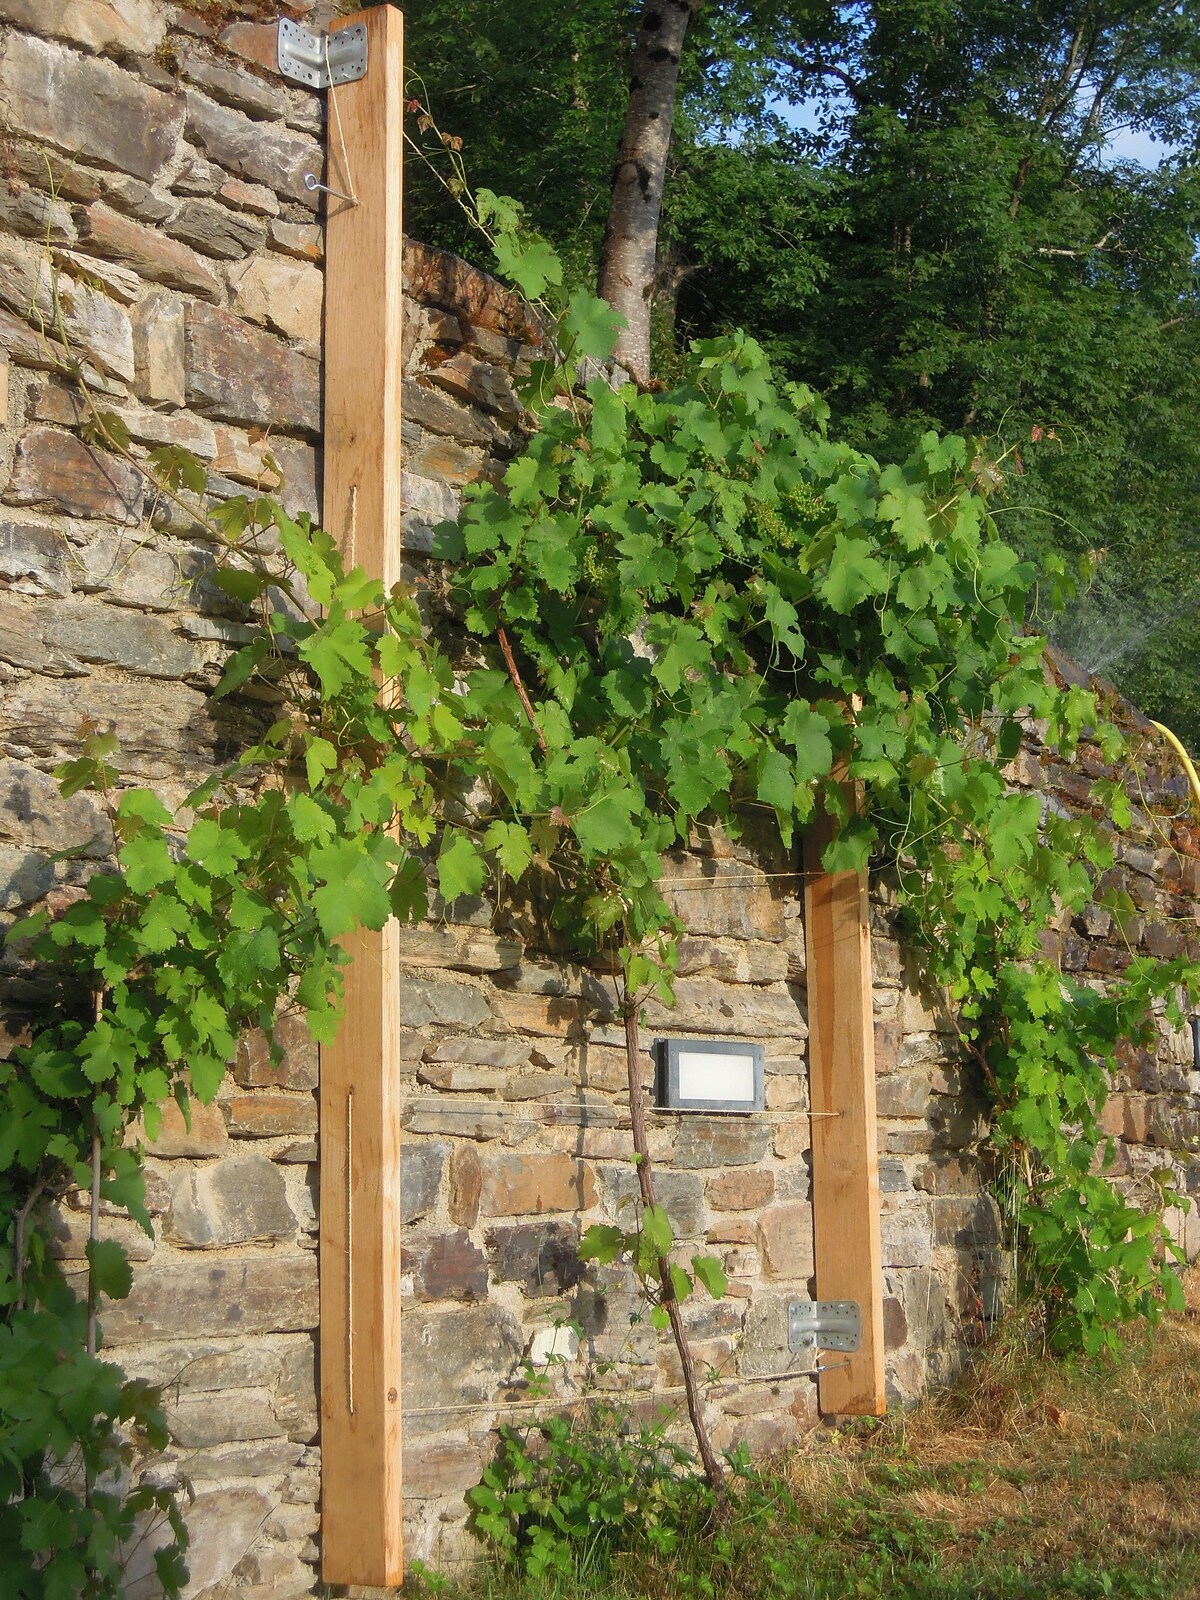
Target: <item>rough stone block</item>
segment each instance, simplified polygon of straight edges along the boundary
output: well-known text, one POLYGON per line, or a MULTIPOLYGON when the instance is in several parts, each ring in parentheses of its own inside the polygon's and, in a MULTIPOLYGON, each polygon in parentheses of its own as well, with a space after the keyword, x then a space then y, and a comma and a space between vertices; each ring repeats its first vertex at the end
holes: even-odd
POLYGON ((22 599, 9 601, 0 595, 0 659, 15 667, 52 677, 86 676, 86 670, 78 659, 58 647, 46 637, 45 618, 35 603, 22 599))
MULTIPOLYGON (((404 1146, 401 1156, 401 1214, 403 1223, 407 1225, 426 1215, 435 1207, 450 1148, 444 1140, 421 1140, 404 1146)), ((466 1225, 473 1226, 474 1218, 466 1225)))
MULTIPOLYGON (((0 187, 0 227, 5 231, 59 246, 74 244, 77 236, 76 229, 69 207, 60 200, 31 188, 22 188, 14 194, 11 186, 7 183, 0 187)), ((4 5, 0 0, 0 16, 4 5)))
MULTIPOLYGON (((703 1238, 709 1217, 704 1203, 703 1180, 696 1174, 660 1170, 655 1173, 655 1189, 659 1204, 665 1209, 677 1237, 691 1239, 703 1238)), ((636 1171, 630 1162, 623 1165, 602 1167, 599 1172, 602 1199, 607 1214, 622 1226, 631 1227, 636 1213, 634 1202, 640 1193, 636 1171)), ((629 1135, 625 1133, 626 1148, 630 1148, 629 1135)))
POLYGON ((292 1439, 307 1442, 315 1439, 318 1429, 316 1378, 316 1345, 314 1336, 289 1341, 283 1352, 278 1378, 272 1392, 272 1401, 276 1417, 292 1439))
POLYGON ((998 1244, 1001 1236, 1000 1219, 995 1201, 987 1194, 958 1199, 946 1197, 933 1207, 934 1241, 935 1245, 950 1245, 970 1249, 998 1244))
POLYGON ((459 257, 447 251, 405 239, 403 264, 405 292, 419 302, 453 309, 466 322, 474 327, 486 328, 539 346, 543 341, 541 330, 534 325, 527 305, 519 296, 459 257))
POLYGON ((487 1299, 488 1285, 487 1261, 483 1252, 470 1238, 464 1228, 435 1234, 407 1234, 402 1251, 402 1269, 412 1277, 414 1296, 421 1301, 481 1301, 487 1299))
POLYGON ((807 1204, 773 1205, 760 1214, 758 1221, 759 1244, 763 1260, 764 1276, 806 1281, 814 1271, 812 1207, 807 1204))
POLYGON ((283 1010, 275 1020, 273 1034, 275 1049, 283 1054, 274 1062, 266 1033, 260 1029, 251 1030, 241 1038, 233 1070, 235 1081, 243 1088, 272 1088, 290 1090, 315 1090, 319 1080, 319 1052, 301 1012, 283 1010))
POLYGON ((142 474, 122 460, 88 446, 75 436, 47 427, 34 427, 25 432, 18 447, 12 479, 4 498, 15 504, 46 507, 84 518, 106 518, 121 522, 134 522, 140 518, 143 495, 142 474))
POLYGON ((320 429, 319 366, 314 360, 288 348, 273 337, 252 328, 229 313, 214 307, 191 305, 185 315, 186 394, 188 403, 207 413, 250 426, 275 427, 315 433, 320 429))
POLYGON ((85 854, 106 854, 111 842, 111 827, 95 796, 87 791, 68 797, 63 796, 56 780, 41 769, 20 761, 9 759, 0 764, 0 837, 10 837, 39 850, 58 851, 88 845, 85 854))
POLYGON ((277 197, 262 185, 247 183, 241 180, 231 178, 222 183, 217 191, 218 197, 233 207, 250 212, 254 215, 273 218, 278 215, 280 207, 277 197))
POLYGON ((311 1135, 317 1133, 317 1106, 313 1096, 259 1093, 232 1097, 224 1106, 228 1129, 232 1137, 272 1137, 284 1135, 311 1135))
POLYGON ((514 1216, 555 1211, 570 1211, 590 1208, 596 1201, 595 1181, 590 1166, 565 1154, 529 1155, 487 1153, 481 1157, 482 1176, 480 1210, 486 1216, 514 1216))
POLYGON ((269 227, 269 238, 271 246, 280 252, 302 260, 317 262, 323 259, 323 237, 321 228, 316 224, 300 224, 284 221, 273 221, 269 227))
POLYGON ((265 242, 266 230, 262 223, 217 202, 201 198, 184 201, 171 223, 172 234, 205 255, 221 260, 238 261, 262 247, 265 242))
POLYGON ((201 148, 211 160, 236 177, 260 183, 316 211, 319 199, 304 186, 303 175, 306 171, 320 172, 323 161, 316 141, 265 127, 238 112, 216 104, 191 90, 186 92, 187 136, 201 148))
POLYGON ((929 1265, 932 1257, 934 1222, 933 1210, 926 1204, 917 1209, 907 1208, 881 1218, 882 1258, 885 1267, 924 1267, 929 1265))
POLYGON ((463 1227, 473 1227, 478 1219, 482 1184, 482 1168, 479 1153, 473 1144, 456 1143, 452 1157, 449 1213, 452 1221, 463 1227))
POLYGON ((701 935, 779 941, 784 938, 784 900, 772 893, 771 882, 758 869, 738 861, 719 859, 700 859, 690 855, 674 855, 666 858, 662 888, 669 905, 684 921, 691 936, 701 935))
MULTIPOLYGON (((184 77, 204 90, 216 100, 258 119, 281 120, 287 108, 287 97, 283 87, 228 62, 218 60, 192 46, 181 53, 180 64, 184 77)), ((276 64, 272 61, 272 72, 277 71, 276 64)))
POLYGON ((183 1397, 167 1407, 167 1422, 172 1439, 180 1445, 191 1449, 234 1442, 277 1439, 285 1436, 285 1432, 276 1419, 267 1396, 262 1392, 231 1389, 219 1394, 208 1393, 183 1397))
POLYGON ((417 1080, 419 1084, 432 1087, 441 1091, 473 1094, 494 1093, 504 1086, 505 1079, 493 1068, 443 1064, 428 1064, 418 1069, 417 1080))
POLYGON ((151 55, 161 43, 167 26, 166 13, 152 0, 0 0, 0 18, 30 31, 60 39, 94 53, 114 50, 135 55, 151 55))
POLYGON ((275 26, 268 24, 257 24, 246 22, 234 22, 220 33, 220 42, 227 48, 251 62, 272 72, 277 71, 277 34, 275 26))
POLYGON ((143 278, 167 287, 195 294, 206 300, 218 300, 221 287, 219 281, 205 263, 187 245, 155 228, 146 227, 120 214, 101 202, 96 202, 80 215, 81 236, 93 253, 123 262, 143 278))
POLYGON ((728 983, 751 984, 773 984, 788 980, 790 969, 788 953, 784 945, 773 942, 686 936, 680 942, 678 974, 683 977, 701 975, 728 983))
MULTIPOLYGON (((46 1228, 50 1255, 58 1260, 81 1261, 86 1258, 86 1246, 89 1238, 90 1220, 86 1213, 57 1205, 40 1219, 46 1228)), ((109 1216, 101 1218, 100 1238, 115 1241, 123 1247, 131 1261, 142 1262, 150 1260, 154 1254, 155 1240, 136 1223, 127 1217, 109 1216)))
MULTIPOLYGON (((0 45, 0 93, 9 129, 46 142, 64 152, 153 182, 175 153, 183 121, 183 109, 176 98, 144 85, 136 76, 102 60, 91 60, 51 42, 10 31, 0 45)), ((93 6, 80 4, 80 11, 91 11, 93 6)))
POLYGON ((139 1340, 224 1334, 242 1337, 258 1333, 306 1330, 316 1327, 318 1315, 317 1264, 313 1254, 279 1254, 214 1261, 199 1255, 178 1267, 153 1264, 136 1274, 129 1298, 106 1306, 102 1320, 106 1341, 117 1345, 139 1340))
POLYGON ((752 1165, 761 1161, 766 1152, 771 1133, 769 1125, 759 1120, 690 1116, 684 1120, 676 1138, 674 1162, 679 1168, 714 1168, 752 1165))
MULTIPOLYGON (((207 1598, 225 1591, 237 1565, 261 1538, 262 1528, 273 1507, 274 1497, 262 1488, 223 1485, 208 1491, 201 1491, 188 1506, 189 1543, 187 1562, 190 1578, 188 1594, 207 1598)), ((133 1556, 122 1576, 130 1600, 151 1600, 163 1591, 155 1576, 154 1553, 169 1538, 160 1513, 154 1511, 132 1541, 133 1556)))
POLYGON ((483 1461, 478 1447, 454 1440, 431 1440, 405 1449, 403 1459, 403 1478, 405 1499, 422 1497, 435 1498, 460 1494, 478 1482, 483 1469, 483 1461))
POLYGON ((0 845, 0 910, 13 911, 32 906, 46 896, 53 889, 56 879, 54 867, 41 853, 0 845))
POLYGON ((304 1451, 303 1444, 275 1437, 189 1450, 187 1475, 195 1483, 223 1483, 235 1478, 275 1477, 300 1464, 304 1451))
POLYGON ((755 1169, 740 1169, 720 1174, 708 1180, 705 1191, 709 1205, 716 1211, 735 1211, 756 1210, 770 1203, 775 1189, 775 1178, 771 1170, 755 1169))
POLYGON ((210 1248, 245 1243, 256 1240, 285 1239, 295 1236, 297 1220, 288 1203, 284 1178, 278 1166, 262 1154, 230 1156, 211 1165, 181 1170, 174 1180, 170 1236, 187 1247, 210 1248))
POLYGON ((145 399, 181 406, 185 403, 185 336, 184 303, 174 295, 163 290, 146 294, 134 309, 132 319, 135 360, 135 381, 137 393, 145 399))
POLYGON ((153 678, 176 680, 198 672, 206 660, 201 648, 181 638, 166 619, 80 600, 43 602, 39 617, 47 643, 71 651, 83 661, 112 665, 153 678))
POLYGON ((526 1294, 532 1297, 556 1296, 574 1287, 584 1275, 585 1268, 578 1256, 580 1233, 578 1224, 549 1222, 537 1225, 525 1224, 496 1227, 487 1231, 486 1242, 495 1264, 494 1269, 499 1280, 517 1282, 526 1294))
MULTIPOLYGON (((520 1325, 512 1314, 494 1303, 440 1310, 414 1308, 405 1314, 402 1389, 406 1421, 420 1423, 421 1408, 464 1404, 471 1405, 493 1399, 519 1360, 524 1341, 520 1325)), ((445 1419, 438 1418, 439 1430, 445 1419)))
POLYGON ((450 439, 427 435, 423 430, 411 424, 405 424, 402 429, 405 446, 405 456, 409 469, 417 476, 457 487, 480 480, 486 470, 487 459, 481 450, 461 445, 450 439))
POLYGON ((400 1015, 404 1024, 412 1029, 433 1025, 470 1028, 490 1019, 491 1011, 486 995, 473 985, 403 977, 400 982, 400 1015))
POLYGON ((531 1047, 527 1041, 475 1037, 444 1039, 424 1050, 423 1059, 428 1063, 444 1063, 483 1066, 501 1069, 513 1069, 524 1065, 531 1058, 531 1047))
POLYGON ((289 337, 316 345, 320 343, 322 331, 324 276, 315 266, 264 256, 252 260, 244 270, 236 274, 236 288, 233 309, 239 315, 289 337))
MULTIPOLYGON (((204 547, 189 547, 175 540, 168 543, 150 542, 138 531, 125 535, 99 531, 88 543, 74 552, 73 578, 78 591, 103 594, 113 605, 163 612, 177 612, 182 605, 206 596, 206 577, 212 566, 212 552, 204 547)), ((202 656, 196 652, 192 671, 202 662, 202 656)))
MULTIPOLYGON (((400 960, 405 964, 442 967, 481 974, 511 969, 520 962, 524 948, 520 941, 500 937, 469 927, 446 926, 441 928, 415 927, 401 929, 399 937, 400 960)), ((528 1059, 527 1046, 521 1060, 528 1059)))
POLYGON ((752 1219, 745 1217, 739 1217, 724 1220, 708 1228, 704 1238, 707 1244, 727 1244, 750 1245, 758 1243, 757 1225, 752 1219))
POLYGON ((228 1150, 228 1134, 225 1119, 218 1105, 191 1100, 187 1120, 174 1100, 168 1100, 161 1106, 161 1124, 157 1137, 152 1141, 146 1141, 147 1154, 154 1157, 173 1158, 195 1158, 226 1154, 228 1150))
POLYGON ((761 1292, 750 1300, 746 1313, 743 1335, 739 1351, 738 1370, 743 1377, 762 1377, 785 1370, 796 1361, 788 1347, 787 1318, 788 1295, 770 1292, 761 1292))
POLYGON ((0 308, 0 350, 14 365, 41 370, 61 370, 70 357, 64 347, 7 310, 0 308))
POLYGON ((647 1003, 645 1013, 647 1027, 674 1034, 691 1033, 770 1039, 807 1037, 807 1024, 805 1012, 795 992, 789 989, 778 991, 746 986, 733 986, 706 979, 678 979, 674 985, 676 1004, 671 1009, 654 1000, 647 1003))
POLYGON ((430 388, 423 382, 407 379, 402 388, 403 413, 408 422, 436 435, 449 437, 460 444, 488 447, 507 441, 508 437, 497 422, 486 414, 457 403, 448 395, 430 388))

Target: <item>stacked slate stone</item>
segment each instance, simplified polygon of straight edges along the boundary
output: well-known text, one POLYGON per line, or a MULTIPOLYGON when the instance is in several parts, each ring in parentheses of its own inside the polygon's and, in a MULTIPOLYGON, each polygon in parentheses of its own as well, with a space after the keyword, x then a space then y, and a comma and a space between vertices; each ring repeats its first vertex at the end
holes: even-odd
MULTIPOLYGON (((155 495, 136 467, 85 442, 85 410, 63 364, 78 357, 99 404, 123 418, 136 450, 181 443, 205 461, 214 495, 278 486, 261 458, 270 449, 288 507, 318 512, 322 234, 304 172, 322 172, 322 101, 274 73, 275 29, 254 20, 261 7, 223 3, 193 14, 152 0, 0 0, 0 100, 6 125, 0 204, 0 920, 68 901, 92 865, 47 856, 85 840, 104 853, 105 819, 86 794, 63 801, 50 772, 76 752, 83 717, 120 734, 122 772, 175 804, 261 727, 261 702, 208 699, 228 650, 246 639, 246 618, 208 580, 214 553, 201 528, 155 495)), ((674 1351, 642 1321, 629 1277, 580 1265, 577 1240, 591 1221, 627 1219, 633 1191, 623 1045, 608 981, 490 927, 488 906, 462 906, 403 936, 403 1086, 405 1501, 409 1553, 442 1564, 472 1553, 462 1492, 479 1478, 501 1420, 527 1418, 522 1362, 557 1353, 548 1380, 559 1397, 616 1391, 646 1411, 680 1400, 674 1351)), ((277 1065, 260 1036, 246 1038, 213 1106, 193 1108, 190 1128, 172 1108, 147 1151, 155 1240, 115 1213, 103 1222, 136 1259, 133 1295, 103 1311, 105 1341, 129 1370, 164 1384, 173 1443, 153 1472, 194 1486, 190 1597, 286 1600, 318 1592, 320 1456, 315 1382, 318 1056, 297 1018, 282 1018, 277 1065)), ((698 1294, 685 1307, 717 1446, 784 1447, 816 1424, 814 1383, 786 1347, 786 1302, 813 1294, 804 943, 794 859, 718 839, 667 862, 671 901, 686 922, 675 1012, 650 1007, 645 1033, 754 1040, 766 1047, 766 1114, 752 1118, 651 1115, 660 1194, 686 1247, 719 1255, 731 1281, 720 1303, 698 1294)), ((950 1014, 915 987, 881 897, 875 905, 875 1004, 889 1391, 903 1400, 951 1374, 998 1304, 1005 1271, 997 1217, 977 1155, 983 1104, 954 1047, 950 1014)), ((409 242, 405 249, 405 573, 440 614, 446 575, 430 554, 432 526, 457 512, 462 485, 499 474, 519 443, 514 381, 538 336, 515 297, 463 261, 409 242)), ((1131 1180, 1197 1140, 1189 1040, 1164 1034, 1160 1050, 1134 1053, 1110 1115, 1131 1180)), ((1178 797, 1157 767, 1144 776, 1143 833, 1115 871, 1142 913, 1133 946, 1167 954, 1195 927, 1200 868, 1196 829, 1177 825, 1185 860, 1156 843, 1149 804, 1178 797)), ((1121 967, 1126 945, 1101 913, 1062 931, 1067 965, 1103 977, 1121 967)), ((1081 773, 1050 764, 1033 731, 1013 775, 1068 807, 1089 804, 1081 773)), ((40 1000, 35 976, 7 956, 0 971, 4 1050, 24 1036, 40 1000)), ((78 1194, 61 1205, 53 1224, 64 1261, 81 1261, 87 1220, 78 1194)))

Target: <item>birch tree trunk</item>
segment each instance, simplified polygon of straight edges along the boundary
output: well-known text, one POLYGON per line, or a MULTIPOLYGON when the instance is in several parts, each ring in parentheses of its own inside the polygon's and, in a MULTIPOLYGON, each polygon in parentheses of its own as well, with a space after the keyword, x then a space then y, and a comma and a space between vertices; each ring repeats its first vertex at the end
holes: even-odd
POLYGON ((647 0, 640 24, 632 71, 629 104, 616 164, 607 228, 601 256, 598 292, 629 324, 619 337, 615 357, 644 385, 650 377, 650 324, 662 197, 682 48, 687 27, 702 0, 647 0))

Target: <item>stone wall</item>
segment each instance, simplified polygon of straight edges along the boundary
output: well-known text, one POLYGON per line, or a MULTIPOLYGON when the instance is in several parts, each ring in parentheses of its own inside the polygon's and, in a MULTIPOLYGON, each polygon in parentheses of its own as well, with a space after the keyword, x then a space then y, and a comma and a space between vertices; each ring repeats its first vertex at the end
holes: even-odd
MULTIPOLYGON (((90 872, 88 858, 50 863, 48 854, 87 839, 102 854, 105 823, 87 795, 61 800, 50 769, 76 751, 83 719, 118 730, 128 780, 153 783, 172 804, 251 735, 262 712, 254 701, 209 701, 225 652, 245 637, 245 619, 207 579, 214 555, 202 528, 154 493, 134 465, 88 444, 86 407, 68 369, 77 359, 99 404, 123 417, 138 453, 159 443, 183 443, 206 462, 214 496, 278 482, 263 453, 279 464, 287 504, 318 509, 322 235, 302 173, 321 170, 321 100, 275 76, 274 35, 253 6, 213 5, 200 17, 150 0, 0 0, 0 794, 0 910, 5 922, 45 897, 61 905, 90 872)), ((477 906, 405 933, 404 962, 405 1489, 410 1553, 438 1564, 465 1553, 463 1490, 478 1479, 501 1419, 526 1417, 523 1363, 560 1351, 549 1378, 558 1395, 617 1389, 647 1404, 680 1401, 672 1350, 642 1322, 627 1278, 580 1268, 575 1245, 589 1221, 620 1218, 633 1190, 621 1036, 605 979, 540 953, 477 906)), ((103 1316, 106 1341, 129 1369, 164 1383, 173 1445, 149 1471, 194 1486, 191 1600, 313 1594, 319 1547, 320 1453, 315 1385, 317 1056, 296 1019, 283 1019, 284 1061, 272 1067, 262 1038, 246 1039, 214 1105, 194 1108, 190 1130, 172 1110, 148 1154, 155 1241, 117 1215, 105 1221, 137 1260, 134 1293, 103 1316)), ((670 897, 687 924, 675 1012, 650 1009, 647 1032, 757 1039, 767 1050, 767 1113, 751 1119, 651 1116, 661 1194, 685 1243, 720 1255, 731 1280, 725 1300, 687 1304, 717 1444, 772 1450, 816 1425, 815 1388, 786 1352, 785 1301, 813 1291, 803 934, 793 859, 716 840, 669 861, 670 897)), ((889 1392, 901 1401, 948 1377, 994 1313, 1005 1277, 997 1216, 976 1159, 983 1105, 953 1048, 949 1018, 911 982, 883 898, 875 902, 875 994, 889 1392)), ((497 472, 516 446, 513 377, 533 336, 512 296, 466 264, 412 243, 406 248, 405 538, 409 576, 438 611, 445 578, 429 555, 431 526, 456 510, 462 484, 497 472)), ((1180 786, 1153 765, 1135 783, 1140 825, 1117 870, 1142 918, 1125 936, 1159 954, 1195 935, 1200 866, 1197 830, 1183 818, 1180 786)), ((1158 1052, 1134 1052, 1111 1112, 1123 1169, 1135 1184, 1170 1151, 1194 1152, 1198 1133, 1189 1039, 1164 1035, 1158 1052)), ((1088 804, 1091 754, 1069 771, 1046 760, 1033 730, 1013 777, 1068 807, 1088 804)), ((1128 958, 1123 937, 1101 913, 1062 933, 1066 965, 1105 978, 1128 958)), ((35 978, 8 955, 0 969, 8 1046, 21 1037, 40 1001, 35 978)), ((64 1259, 80 1260, 87 1222, 77 1196, 54 1222, 64 1259)))

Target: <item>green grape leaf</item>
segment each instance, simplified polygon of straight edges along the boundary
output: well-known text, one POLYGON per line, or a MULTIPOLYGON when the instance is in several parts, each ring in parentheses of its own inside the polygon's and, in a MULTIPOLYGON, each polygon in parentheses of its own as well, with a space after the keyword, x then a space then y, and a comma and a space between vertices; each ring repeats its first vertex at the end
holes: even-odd
POLYGON ((84 1246, 92 1280, 99 1292, 111 1299, 122 1299, 128 1296, 132 1288, 132 1269, 124 1248, 114 1240, 104 1239, 89 1239, 84 1246))
POLYGON ((833 611, 846 616, 862 601, 870 596, 885 592, 888 584, 888 569, 871 554, 865 541, 839 534, 836 539, 827 575, 818 586, 818 590, 833 611))
POLYGON ((694 1255, 691 1263, 696 1280, 702 1284, 713 1299, 721 1299, 728 1289, 728 1277, 721 1263, 716 1257, 704 1255, 694 1255))
POLYGON ((486 879, 486 864, 477 846, 463 834, 455 834, 448 831, 444 836, 437 862, 439 889, 444 901, 451 903, 465 895, 478 895, 486 879))

